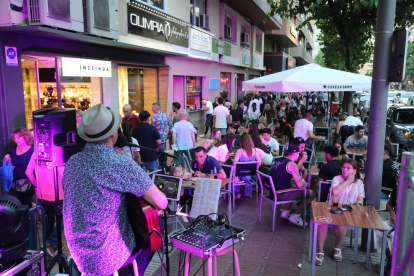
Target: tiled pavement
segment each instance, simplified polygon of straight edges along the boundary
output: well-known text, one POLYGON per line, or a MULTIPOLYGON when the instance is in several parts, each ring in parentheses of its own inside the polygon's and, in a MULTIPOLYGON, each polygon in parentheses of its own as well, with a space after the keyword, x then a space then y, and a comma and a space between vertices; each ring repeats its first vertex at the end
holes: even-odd
MULTIPOLYGON (((241 275, 252 276, 288 275, 303 276, 311 274, 311 264, 308 260, 309 226, 304 230, 281 218, 279 209, 277 215, 275 232, 271 232, 272 221, 270 204, 264 201, 262 216, 262 222, 257 221, 259 209, 256 205, 256 199, 252 198, 243 198, 236 201, 236 207, 233 211, 232 225, 245 229, 247 236, 242 246, 238 243, 235 247, 239 257, 241 275), (301 268, 297 267, 301 263, 301 268)), ((325 259, 322 266, 316 268, 316 275, 335 275, 339 276, 352 275, 364 276, 380 275, 371 268, 365 271, 365 252, 359 250, 357 264, 352 264, 353 250, 349 245, 349 236, 345 237, 342 245, 343 251, 343 262, 335 262, 332 257, 335 239, 333 233, 333 229, 330 228, 325 244, 325 259)), ((233 275, 233 268, 232 255, 228 254, 223 256, 219 256, 217 262, 219 276, 233 275)), ((180 250, 174 249, 170 255, 170 276, 178 275, 180 255, 180 250)), ((160 259, 156 253, 144 276, 161 276, 160 259)), ((204 260, 192 255, 190 275, 194 274, 201 266, 204 260)), ((379 252, 371 254, 372 264, 379 263, 379 252)), ((220 203, 219 212, 226 212, 227 201, 220 203)), ((202 145, 206 139, 198 138, 197 145, 202 145)), ((51 275, 59 272, 56 264, 52 271, 51 275)), ((69 250, 65 247, 64 254, 70 256, 69 250)), ((202 267, 196 275, 203 275, 202 267)), ((63 234, 63 244, 67 244, 63 234)), ((205 268, 207 273, 207 265, 205 268)))
MULTIPOLYGON (((237 244, 236 249, 239 255, 240 270, 242 275, 254 276, 277 275, 311 275, 311 264, 308 260, 309 227, 305 230, 281 218, 278 211, 275 232, 271 232, 271 213, 270 204, 264 202, 262 222, 258 222, 258 210, 254 198, 242 198, 236 202, 236 208, 233 213, 232 224, 246 230, 247 236, 243 245, 237 244), (301 268, 297 267, 301 263, 301 268)), ((371 268, 365 271, 365 252, 359 251, 357 264, 352 264, 353 250, 349 245, 349 236, 347 235, 343 242, 343 262, 335 262, 332 257, 333 253, 334 241, 333 229, 330 229, 325 245, 325 259, 322 266, 316 268, 316 275, 379 275, 371 268)), ((233 275, 233 269, 232 254, 218 257, 218 275, 233 275)), ((178 275, 180 255, 180 250, 174 250, 170 258, 170 275, 178 275)), ((159 259, 156 254, 145 275, 148 276, 152 275, 156 276, 161 275, 159 259)), ((200 258, 192 256, 190 276, 194 274, 204 261, 200 258)), ((374 264, 379 263, 379 252, 370 255, 374 264)), ((223 202, 220 206, 220 211, 224 212, 228 202, 223 202)), ((197 275, 203 275, 201 270, 197 275)))

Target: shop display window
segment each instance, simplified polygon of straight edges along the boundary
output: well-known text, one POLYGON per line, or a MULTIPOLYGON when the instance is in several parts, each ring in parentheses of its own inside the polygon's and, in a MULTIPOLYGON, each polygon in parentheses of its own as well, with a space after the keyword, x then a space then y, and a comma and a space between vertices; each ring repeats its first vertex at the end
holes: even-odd
POLYGON ((224 92, 225 95, 229 95, 230 87, 231 74, 229 73, 220 73, 220 96, 222 96, 224 92))
POLYGON ((130 67, 118 66, 118 84, 120 108, 120 114, 122 114, 122 107, 126 104, 131 104, 133 114, 138 114, 142 111, 148 111, 151 115, 152 105, 154 102, 158 102, 158 94, 157 69, 149 68, 144 68, 130 67))
POLYGON ((197 77, 187 76, 186 79, 187 108, 191 109, 190 110, 194 109, 198 109, 201 107, 202 93, 202 77, 197 77))
POLYGON ((22 67, 23 83, 25 103, 26 125, 29 130, 33 130, 33 123, 32 112, 44 108, 50 108, 59 107, 58 98, 60 96, 62 102, 60 107, 67 108, 74 108, 84 111, 92 106, 102 102, 101 93, 101 82, 99 77, 60 77, 60 89, 57 88, 56 79, 55 62, 55 58, 51 57, 33 56, 28 56, 22 55, 22 67), (37 62, 38 74, 36 74, 36 64, 37 62))

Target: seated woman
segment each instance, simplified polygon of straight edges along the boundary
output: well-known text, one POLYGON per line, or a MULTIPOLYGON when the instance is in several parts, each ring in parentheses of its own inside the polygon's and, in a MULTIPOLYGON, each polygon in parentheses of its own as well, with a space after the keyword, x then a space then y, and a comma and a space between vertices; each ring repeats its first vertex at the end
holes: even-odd
MULTIPOLYGON (((236 153, 234 160, 234 162, 242 162, 257 161, 261 161, 260 157, 257 150, 255 149, 253 141, 250 136, 250 135, 245 133, 241 136, 240 141, 240 149, 236 153)), ((245 176, 238 179, 245 182, 245 188, 244 195, 250 197, 252 196, 252 181, 250 176, 245 176)), ((240 190, 240 186, 235 186, 235 190, 236 198, 241 198, 240 190)))
POLYGON ((248 134, 253 135, 257 135, 259 136, 260 134, 258 130, 258 126, 256 124, 252 123, 251 123, 248 128, 248 134))
POLYGON ((263 116, 261 118, 260 116, 258 128, 260 130, 268 127, 267 118, 263 116))
POLYGON ((228 159, 232 151, 232 148, 235 142, 236 136, 235 134, 231 133, 227 133, 222 140, 216 143, 213 147, 208 153, 208 155, 213 157, 220 163, 225 163, 228 159))
POLYGON ((318 114, 317 118, 316 119, 313 123, 314 127, 327 127, 326 121, 324 120, 324 116, 322 114, 318 114))
MULTIPOLYGON (((332 197, 339 197, 339 203, 347 201, 351 204, 357 204, 362 205, 365 195, 363 182, 362 182, 357 162, 353 159, 349 159, 343 162, 342 169, 342 174, 333 178, 331 185, 332 197)), ((324 259, 324 252, 323 248, 329 226, 325 224, 319 226, 318 234, 317 251, 318 252, 315 260, 315 264, 321 266, 324 259)), ((346 234, 346 227, 342 226, 334 225, 334 230, 336 242, 334 248, 335 252, 333 256, 336 262, 342 261, 341 243, 346 234)))
POLYGON ((213 146, 215 144, 220 141, 221 137, 221 130, 219 129, 214 129, 211 134, 210 139, 206 140, 203 146, 206 150, 208 152, 213 146))
POLYGON ((340 144, 340 140, 336 140, 338 141, 334 141, 334 145, 339 149, 339 153, 337 159, 340 160, 346 160, 350 159, 350 158, 347 153, 346 154, 345 148, 341 142, 340 144))
POLYGON ((339 120, 337 124, 335 133, 338 134, 340 134, 340 129, 345 121, 345 120, 347 117, 346 113, 342 113, 338 115, 340 116, 339 117, 338 121, 339 120))

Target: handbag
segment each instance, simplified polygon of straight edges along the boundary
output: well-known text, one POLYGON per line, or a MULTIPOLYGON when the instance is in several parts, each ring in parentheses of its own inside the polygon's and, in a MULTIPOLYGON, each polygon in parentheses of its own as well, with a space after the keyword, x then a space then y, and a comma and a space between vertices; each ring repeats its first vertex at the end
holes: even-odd
POLYGON ((12 166, 11 162, 7 162, 9 163, 7 165, 6 162, 5 158, 3 159, 2 174, 1 181, 2 181, 4 189, 5 192, 9 192, 13 182, 13 174, 14 166, 12 166))
POLYGON ((32 184, 28 178, 23 178, 25 179, 19 179, 17 180, 13 183, 15 192, 20 193, 25 193, 29 191, 31 189, 32 185, 32 184))

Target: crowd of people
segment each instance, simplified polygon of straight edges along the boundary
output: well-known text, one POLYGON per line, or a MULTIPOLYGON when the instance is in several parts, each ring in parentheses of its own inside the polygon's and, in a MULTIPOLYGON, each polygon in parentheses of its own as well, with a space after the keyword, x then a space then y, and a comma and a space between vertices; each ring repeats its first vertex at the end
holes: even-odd
MULTIPOLYGON (((319 93, 312 95, 311 109, 305 107, 305 98, 298 93, 282 95, 279 100, 266 92, 253 95, 247 95, 233 104, 226 98, 218 97, 213 101, 203 100, 205 119, 205 132, 199 135, 188 114, 177 101, 173 103, 169 114, 162 112, 160 103, 154 103, 151 111, 142 111, 137 115, 133 113, 130 105, 123 106, 124 117, 100 104, 92 107, 85 112, 76 112, 79 137, 86 141, 83 151, 70 158, 63 174, 64 209, 65 223, 66 238, 74 258, 83 273, 94 274, 98 269, 108 274, 126 265, 126 261, 136 253, 137 248, 126 219, 126 193, 142 196, 156 208, 162 210, 168 205, 165 197, 153 184, 147 174, 159 170, 161 164, 165 164, 171 175, 185 178, 212 175, 219 179, 228 178, 222 165, 231 165, 235 162, 259 161, 259 170, 272 178, 276 191, 287 190, 277 195, 280 201, 301 200, 306 189, 307 206, 315 199, 320 181, 332 181, 331 193, 356 204, 362 204, 365 196, 362 173, 365 168, 364 157, 358 162, 347 154, 346 149, 366 149, 368 142, 366 116, 370 113, 355 101, 355 107, 352 115, 347 115, 340 106, 332 116, 335 127, 333 144, 319 143, 325 154, 325 162, 319 164, 319 175, 315 181, 308 183, 309 165, 314 141, 327 141, 326 137, 315 135, 314 127, 327 127, 329 93, 319 93), (116 240, 123 245, 116 249, 120 261, 96 266, 98 260, 93 255, 97 252, 100 259, 112 253, 111 242, 116 240), (164 151, 173 148, 177 158, 169 165, 156 151, 164 151), (118 136, 123 133, 130 145, 117 147, 118 136), (186 161, 186 152, 195 147, 194 160, 186 161), (105 213, 99 220, 93 219, 87 215, 98 212, 105 213), (203 146, 196 147, 196 135, 205 139, 203 146), (93 227, 106 226, 104 231, 96 232, 93 227), (88 235, 90 242, 85 243, 82 235, 88 235), (89 249, 99 242, 93 253, 89 249), (131 143, 142 147, 131 147, 131 143), (115 220, 123 224, 116 226, 115 220)), ((27 178, 32 184, 26 193, 19 193, 12 189, 9 193, 19 198, 24 205, 31 205, 38 182, 34 173, 35 163, 32 134, 25 129, 18 129, 11 135, 16 145, 5 157, 6 162, 12 162, 14 166, 14 181, 27 178)), ((398 170, 392 145, 387 140, 384 151, 383 186, 389 188, 383 195, 387 199, 392 191, 390 202, 395 207, 396 190, 398 170)), ((294 210, 291 204, 286 204, 281 211, 281 217, 298 226, 306 226, 300 215, 305 207, 299 202, 294 210)), ((252 196, 252 187, 257 180, 254 176, 244 176, 236 180, 244 185, 235 187, 236 198, 252 196)), ((49 220, 47 228, 47 252, 53 257, 56 253, 56 237, 55 220, 49 220)), ((341 242, 347 230, 342 227, 335 227, 336 239, 334 261, 341 261, 341 242)), ((323 247, 328 229, 322 228, 318 234, 317 265, 322 265, 324 257, 323 247)), ((152 254, 141 254, 140 273, 146 269, 152 254)), ((54 217, 53 208, 49 208, 54 199, 45 200, 44 207, 50 209, 49 216, 54 217)), ((185 199, 191 203, 190 195, 186 194, 185 199)))

